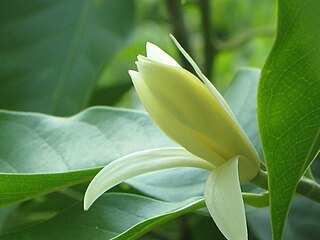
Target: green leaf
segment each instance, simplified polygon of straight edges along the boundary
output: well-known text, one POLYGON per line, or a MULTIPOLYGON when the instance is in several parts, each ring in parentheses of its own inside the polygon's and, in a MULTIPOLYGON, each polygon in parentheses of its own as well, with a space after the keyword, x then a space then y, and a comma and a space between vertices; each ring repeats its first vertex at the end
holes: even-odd
POLYGON ((8 221, 8 219, 12 213, 13 212, 18 208, 15 206, 7 206, 9 207, 1 208, 0 209, 0 235, 4 234, 5 232, 6 234, 6 228, 8 221))
MULTIPOLYGON (((206 170, 190 168, 178 168, 174 169, 165 170, 140 176, 126 181, 129 184, 140 191, 150 196, 167 201, 180 201, 195 196, 203 196, 204 185, 210 173, 206 170)), ((244 68, 238 72, 228 88, 222 93, 234 113, 239 122, 251 140, 261 157, 262 155, 256 116, 256 97, 260 71, 258 69, 250 68, 244 68)))
POLYGON ((113 55, 124 46, 133 29, 134 17, 134 4, 132 0, 119 0, 97 1, 87 0, 41 1, 31 0, 26 4, 22 1, 0 1, 0 13, 1 17, 0 24, 0 50, 1 54, 0 67, 0 108, 15 110, 43 112, 58 115, 70 115, 78 112, 87 106, 96 80, 103 65, 110 61, 113 55))
POLYGON ((133 152, 159 147, 176 146, 156 128, 145 113, 128 110, 122 110, 111 108, 91 108, 72 117, 66 118, 53 117, 41 114, 11 112, 7 111, 0 111, 0 200, 0 206, 18 202, 68 186, 89 180, 97 173, 99 169, 111 161, 133 152))
POLYGON ((189 228, 192 234, 188 233, 191 235, 190 239, 201 240, 206 240, 210 239, 219 240, 226 240, 226 239, 215 225, 215 224, 211 217, 207 217, 199 214, 191 213, 188 217, 189 228))
POLYGON ((74 190, 69 188, 54 192, 53 193, 30 200, 18 205, 5 207, 0 209, 1 211, 5 210, 9 211, 9 213, 4 215, 5 219, 4 223, 2 227, 0 225, 0 235, 19 230, 23 228, 29 227, 33 225, 38 224, 51 218, 63 210, 78 202, 83 198, 83 194, 74 190))
POLYGON ((284 226, 292 199, 298 182, 319 151, 320 143, 320 100, 319 96, 320 90, 320 44, 320 32, 316 30, 318 27, 320 7, 320 1, 308 1, 292 0, 290 1, 278 1, 278 33, 273 49, 263 70, 259 87, 258 102, 258 113, 260 133, 269 175, 269 181, 273 238, 277 240, 282 238, 284 226))
MULTIPOLYGON (((292 207, 288 217, 287 226, 285 230, 284 237, 285 239, 294 240, 299 240, 303 239, 310 240, 319 238, 320 212, 320 205, 317 203, 301 196, 295 198, 292 204, 292 207)), ((252 231, 256 237, 260 240, 271 240, 271 234, 270 217, 269 208, 265 208, 263 209, 258 209, 250 215, 248 216, 248 220, 249 226, 252 231)))
POLYGON ((2 236, 0 240, 22 239, 20 240, 36 239, 46 239, 50 240, 61 239, 79 240, 83 239, 93 239, 97 240, 114 239, 121 240, 136 239, 155 227, 176 217, 204 206, 204 200, 201 198, 194 198, 186 200, 182 202, 173 202, 169 203, 151 199, 136 195, 114 193, 110 193, 102 196, 92 207, 89 211, 85 212, 81 203, 76 204, 65 211, 57 215, 50 220, 41 224, 10 234, 2 236))
MULTIPOLYGON (((101 167, 105 166, 108 162, 135 151, 160 147, 174 146, 153 124, 145 114, 126 110, 118 110, 111 108, 92 108, 70 118, 58 118, 39 114, 15 113, 4 111, 0 112, 0 166, 1 170, 0 179, 4 184, 0 184, 0 205, 13 204, 36 196, 91 179, 101 167)), ((164 200, 177 201, 203 195, 204 183, 208 175, 207 171, 189 168, 181 168, 153 173, 129 180, 128 183, 137 189, 147 194, 164 200)), ((254 102, 245 94, 238 94, 246 91, 250 94, 255 95, 255 87, 258 80, 257 70, 243 70, 233 82, 228 91, 228 101, 231 107, 240 106, 242 110, 233 109, 237 117, 241 115, 239 119, 245 130, 250 129, 249 137, 254 137, 257 132, 254 127, 255 111, 254 102), (245 90, 248 86, 251 90, 245 90), (235 104, 243 102, 239 105, 235 104)))
POLYGON ((203 196, 205 183, 210 173, 209 171, 201 169, 195 168, 175 168, 173 169, 163 170, 146 174, 127 180, 126 183, 130 185, 136 189, 148 195, 162 200, 169 201, 180 201, 196 196, 203 196))

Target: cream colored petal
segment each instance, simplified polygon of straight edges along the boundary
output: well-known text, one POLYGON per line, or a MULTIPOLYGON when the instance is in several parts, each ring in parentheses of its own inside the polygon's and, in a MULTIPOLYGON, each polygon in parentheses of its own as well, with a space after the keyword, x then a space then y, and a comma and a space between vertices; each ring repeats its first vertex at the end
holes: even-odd
POLYGON ((181 66, 169 55, 156 45, 149 42, 147 42, 146 48, 147 54, 147 58, 151 59, 155 61, 163 64, 181 68, 181 66))
POLYGON ((247 233, 247 227, 245 214, 244 203, 242 198, 240 184, 238 174, 238 157, 235 157, 213 171, 206 182, 205 191, 205 201, 210 214, 214 220, 219 229, 228 240, 245 240, 248 238, 247 233))
POLYGON ((195 71, 198 75, 201 80, 202 80, 209 90, 217 99, 223 106, 228 113, 236 120, 233 113, 228 105, 222 96, 215 87, 206 77, 202 72, 198 66, 190 56, 184 49, 176 39, 173 35, 170 34, 170 36, 173 41, 177 47, 183 55, 188 61, 194 69, 195 71))
POLYGON ((138 152, 131 154, 125 156, 112 162, 105 167, 96 175, 87 188, 84 199, 84 209, 87 210, 97 198, 114 186, 128 179, 142 174, 164 169, 178 167, 196 167, 211 170, 213 169, 213 165, 204 160, 197 157, 191 154, 182 148, 158 148, 160 149, 155 149, 138 152))
POLYGON ((219 150, 218 146, 215 145, 212 141, 201 134, 185 125, 176 118, 169 112, 167 110, 157 98, 155 98, 148 88, 138 72, 132 71, 128 71, 131 77, 137 92, 141 101, 144 105, 149 114, 153 120, 162 131, 189 151, 194 154, 214 164, 215 165, 219 165, 225 162, 225 159, 215 150, 219 150))
POLYGON ((255 157, 252 162, 253 166, 254 165, 260 166, 260 162, 257 154, 250 140, 246 134, 243 130, 238 121, 234 115, 231 109, 225 100, 219 92, 215 87, 206 77, 202 72, 198 66, 190 56, 175 38, 174 36, 170 34, 170 36, 173 41, 180 51, 188 61, 194 69, 198 75, 199 77, 205 84, 214 97, 218 100, 230 117, 234 122, 234 124, 238 127, 240 134, 243 134, 242 138, 246 141, 249 149, 250 147, 252 154, 256 156, 255 157))
MULTIPOLYGON (((225 159, 229 159, 235 156, 240 155, 247 156, 247 159, 241 162, 241 170, 246 169, 245 174, 241 172, 241 181, 248 181, 256 175, 259 164, 259 159, 253 147, 246 137, 220 103, 210 92, 204 84, 195 76, 189 72, 183 69, 179 69, 152 62, 145 62, 139 61, 137 64, 140 75, 143 81, 156 101, 160 103, 166 111, 170 113, 178 122, 182 123, 189 128, 197 132, 205 138, 210 140, 215 149, 212 149, 225 159)), ((143 103, 146 105, 147 99, 143 103)))
POLYGON ((180 51, 189 62, 196 72, 201 80, 203 81, 209 90, 212 94, 220 103, 238 128, 241 135, 245 142, 246 140, 247 142, 247 147, 251 149, 252 155, 255 155, 255 158, 251 161, 253 165, 260 166, 260 162, 257 154, 250 140, 246 134, 243 130, 226 101, 225 100, 215 87, 206 77, 202 72, 198 66, 190 56, 175 38, 174 36, 170 34, 170 36, 173 41, 180 51))

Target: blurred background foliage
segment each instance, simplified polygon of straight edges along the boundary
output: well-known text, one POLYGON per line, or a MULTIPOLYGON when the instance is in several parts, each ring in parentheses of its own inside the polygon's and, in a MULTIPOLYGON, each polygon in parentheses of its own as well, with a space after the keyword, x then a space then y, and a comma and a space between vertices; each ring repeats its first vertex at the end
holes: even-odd
POLYGON ((137 102, 131 95, 132 84, 128 74, 128 69, 135 69, 134 63, 138 54, 145 54, 145 42, 149 41, 159 45, 179 61, 186 68, 191 69, 168 38, 169 33, 173 33, 185 48, 202 68, 205 73, 216 85, 221 90, 226 87, 238 69, 244 66, 262 67, 271 48, 275 35, 275 0, 214 0, 189 0, 185 1, 173 0, 119 0, 43 1, 14 1, 1 1, 0 6, 1 22, 0 31, 1 35, 0 44, 1 57, 0 62, 0 108, 14 110, 42 112, 56 115, 67 116, 78 112, 92 105, 112 105, 128 107, 137 107, 137 102))
MULTIPOLYGON (((167 0, 50 0, 44 1, 2 0, 0 4, 0 108, 10 110, 40 112, 61 116, 68 116, 94 105, 118 106, 132 108, 141 108, 132 86, 128 73, 128 69, 136 69, 134 62, 138 54, 145 55, 145 42, 149 41, 156 44, 173 56, 186 68, 192 70, 176 49, 169 37, 169 33, 173 33, 198 64, 212 82, 221 90, 225 89, 239 69, 246 66, 261 68, 270 52, 276 33, 276 2, 272 0, 167 0)), ((87 184, 83 184, 31 200, 18 205, 0 209, 0 234, 9 232, 47 220, 72 204, 81 200, 87 184)), ((212 219, 202 215, 192 213, 179 218, 174 221, 157 228, 141 239, 148 239, 225 239, 214 226, 212 219)), ((270 233, 268 226, 268 213, 266 209, 249 218, 250 239, 269 239, 270 233), (258 221, 262 227, 255 231, 250 227, 258 221)), ((114 189, 116 191, 138 192, 124 184, 114 189)), ((299 209, 292 213, 295 219, 304 217, 299 209)), ((310 216, 319 216, 316 211, 310 211, 310 216)), ((288 230, 295 234, 294 226, 288 230)), ((290 221, 291 226, 297 223, 290 221)))
MULTIPOLYGON (((275 1, 267 0, 246 0, 242 1, 232 0, 224 0, 209 1, 205 0, 183 1, 168 0, 164 1, 150 0, 146 1, 136 1, 136 21, 135 30, 128 45, 118 53, 113 61, 105 67, 99 78, 91 103, 104 105, 114 104, 117 98, 121 96, 131 88, 131 82, 127 73, 127 69, 136 69, 134 63, 138 54, 145 54, 145 45, 146 41, 152 42, 164 49, 181 63, 185 67, 192 71, 189 65, 179 53, 168 37, 169 32, 174 34, 183 46, 196 61, 208 77, 221 90, 227 86, 239 68, 248 66, 261 68, 266 59, 271 48, 275 35, 276 14, 275 7, 275 1)), ((125 96, 118 105, 134 107, 127 101, 125 96)))

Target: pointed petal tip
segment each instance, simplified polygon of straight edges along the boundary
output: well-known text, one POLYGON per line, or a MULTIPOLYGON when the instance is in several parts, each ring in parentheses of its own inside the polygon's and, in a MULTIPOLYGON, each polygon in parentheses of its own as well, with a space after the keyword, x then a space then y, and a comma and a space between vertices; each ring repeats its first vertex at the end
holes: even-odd
POLYGON ((175 38, 173 34, 170 33, 169 36, 174 43, 179 49, 181 46, 177 39, 175 38))
POLYGON ((148 60, 147 57, 144 56, 139 54, 137 57, 137 60, 139 60, 134 63, 138 64, 136 63, 138 62, 143 62, 148 60))
MULTIPOLYGON (((181 68, 181 66, 168 54, 155 44, 148 42, 146 44, 146 59, 148 60, 152 60, 158 63, 170 66, 177 67, 181 68)), ((140 59, 139 60, 140 62, 140 59)))
POLYGON ((88 211, 91 206, 96 199, 93 200, 92 198, 91 187, 90 188, 91 183, 90 183, 85 193, 83 203, 83 207, 85 211, 88 211))
POLYGON ((84 211, 88 211, 91 205, 90 203, 86 201, 86 197, 84 198, 83 207, 84 211))
POLYGON ((130 178, 146 173, 170 168, 181 167, 196 167, 212 170, 212 164, 191 154, 181 147, 170 147, 168 148, 161 148, 145 150, 139 152, 135 152, 120 158, 110 163, 99 172, 90 183, 84 197, 84 209, 88 210, 90 207, 102 194, 118 184, 130 178))
POLYGON ((83 209, 84 207, 84 211, 88 211, 90 207, 84 204, 83 209))
POLYGON ((139 72, 133 70, 129 70, 128 73, 134 85, 135 81, 137 81, 141 78, 139 72))
POLYGON ((139 74, 137 71, 133 70, 128 70, 128 74, 131 76, 138 74, 139 74))
POLYGON ((148 47, 152 47, 156 46, 156 45, 148 41, 146 43, 146 48, 148 51, 148 47))

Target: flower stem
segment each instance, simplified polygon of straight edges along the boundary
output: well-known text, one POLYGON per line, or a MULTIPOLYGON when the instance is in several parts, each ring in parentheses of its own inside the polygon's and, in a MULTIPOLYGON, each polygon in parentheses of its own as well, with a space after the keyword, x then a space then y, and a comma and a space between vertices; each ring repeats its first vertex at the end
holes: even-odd
MULTIPOLYGON (((302 177, 298 184, 296 191, 296 193, 297 193, 306 197, 316 202, 320 202, 320 185, 314 181, 308 178, 304 177, 302 177)), ((268 176, 266 172, 261 170, 260 170, 255 178, 251 180, 252 183, 262 188, 267 189, 268 189, 268 176)))
POLYGON ((260 194, 250 193, 242 193, 242 196, 245 203, 252 206, 259 208, 261 208, 269 206, 269 193, 267 192, 265 192, 260 194))
POLYGON ((268 176, 266 172, 260 169, 259 169, 258 173, 255 178, 252 179, 251 182, 252 183, 264 189, 268 190, 268 176))

